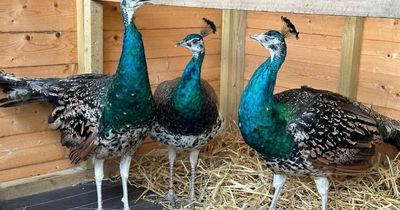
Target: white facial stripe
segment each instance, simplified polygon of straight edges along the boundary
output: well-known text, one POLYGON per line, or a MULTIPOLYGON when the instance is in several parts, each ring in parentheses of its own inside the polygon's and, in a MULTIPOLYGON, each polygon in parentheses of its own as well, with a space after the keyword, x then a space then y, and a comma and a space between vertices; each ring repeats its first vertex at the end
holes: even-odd
POLYGON ((198 38, 193 38, 187 41, 188 42, 192 42, 201 40, 198 38))
POLYGON ((187 44, 185 46, 192 52, 194 57, 196 58, 198 57, 200 53, 204 52, 204 47, 202 39, 198 38, 193 38, 191 39, 186 41, 187 44), (193 43, 196 42, 195 44, 193 43))

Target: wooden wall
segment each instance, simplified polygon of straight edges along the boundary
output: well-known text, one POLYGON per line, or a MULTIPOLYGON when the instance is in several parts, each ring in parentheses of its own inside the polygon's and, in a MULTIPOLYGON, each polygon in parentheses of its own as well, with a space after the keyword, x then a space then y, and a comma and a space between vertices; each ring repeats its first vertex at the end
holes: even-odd
MULTIPOLYGON (((292 38, 287 39, 288 53, 286 61, 278 75, 276 92, 298 87, 305 85, 317 88, 337 91, 340 63, 344 16, 324 16, 293 14, 249 12, 247 23, 246 54, 245 85, 247 83, 255 69, 267 58, 268 52, 255 41, 247 37, 251 34, 264 32, 268 29, 280 30, 281 26, 280 15, 289 17, 301 33, 299 40, 292 38)), ((378 111, 400 120, 400 25, 398 19, 366 18, 365 20, 361 54, 360 77, 357 99, 378 111)))
POLYGON ((400 19, 367 18, 364 25, 364 34, 362 46, 360 69, 360 80, 358 88, 358 94, 357 98, 362 102, 371 105, 376 110, 382 113, 400 120, 400 19))
MULTIPOLYGON (((217 27, 217 34, 206 37, 205 42, 206 54, 202 69, 202 78, 208 80, 215 90, 219 95, 220 77, 221 21, 222 12, 219 10, 163 6, 145 5, 137 12, 135 21, 142 35, 144 43, 148 66, 150 80, 153 90, 162 82, 166 80, 170 80, 181 76, 186 65, 191 58, 191 54, 186 48, 180 47, 175 47, 176 43, 181 40, 187 35, 193 33, 199 33, 203 25, 202 18, 205 17, 214 21, 217 27)), ((104 69, 105 73, 111 74, 115 72, 118 62, 120 54, 123 34, 123 30, 118 3, 104 2, 104 69)), ((158 144, 148 139, 139 152, 145 152, 151 150, 158 144)))
MULTIPOLYGON (((23 76, 48 77, 62 77, 74 74, 77 70, 76 41, 76 17, 75 0, 0 0, 0 69, 23 76)), ((59 145, 59 132, 48 131, 47 120, 49 112, 49 107, 43 104, 35 104, 12 108, 0 109, 0 182, 12 180, 70 168, 70 164, 66 157, 66 150, 59 145)))

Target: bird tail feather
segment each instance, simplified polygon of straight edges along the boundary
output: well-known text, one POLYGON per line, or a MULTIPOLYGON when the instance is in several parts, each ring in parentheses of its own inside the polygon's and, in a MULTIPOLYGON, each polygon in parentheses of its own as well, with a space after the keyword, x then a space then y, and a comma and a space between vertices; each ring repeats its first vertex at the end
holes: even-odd
POLYGON ((44 99, 43 97, 36 93, 29 87, 28 82, 30 80, 35 80, 31 79, 22 77, 18 77, 13 74, 7 73, 3 71, 0 71, 0 86, 5 94, 6 97, 0 98, 0 107, 8 107, 17 106, 22 104, 34 102, 39 101, 43 101, 44 99))

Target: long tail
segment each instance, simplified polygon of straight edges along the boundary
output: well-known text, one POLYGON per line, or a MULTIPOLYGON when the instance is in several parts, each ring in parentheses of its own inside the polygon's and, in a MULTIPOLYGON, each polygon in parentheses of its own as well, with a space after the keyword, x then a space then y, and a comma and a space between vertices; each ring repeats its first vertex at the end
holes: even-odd
POLYGON ((4 93, 6 93, 6 97, 0 99, 0 107, 9 107, 32 102, 41 101, 45 100, 44 97, 39 94, 32 89, 29 84, 31 81, 35 81, 35 79, 26 78, 22 77, 17 77, 14 75, 0 70, 0 86, 3 90, 4 93))

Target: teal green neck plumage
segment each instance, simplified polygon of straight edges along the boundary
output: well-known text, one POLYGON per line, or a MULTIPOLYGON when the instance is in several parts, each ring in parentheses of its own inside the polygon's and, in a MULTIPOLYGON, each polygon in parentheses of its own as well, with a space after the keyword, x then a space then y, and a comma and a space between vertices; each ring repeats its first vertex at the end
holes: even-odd
POLYGON ((277 74, 286 56, 286 46, 284 43, 279 50, 280 52, 266 60, 256 71, 253 75, 249 83, 245 89, 240 102, 239 111, 239 121, 240 129, 246 143, 267 158, 283 157, 289 154, 293 147, 293 142, 286 134, 286 121, 290 116, 291 114, 285 106, 285 105, 275 102, 273 94, 276 81, 277 74))
POLYGON ((123 47, 117 71, 112 82, 107 97, 104 102, 104 106, 101 124, 109 129, 120 129, 127 125, 136 126, 146 123, 152 119, 155 112, 155 106, 149 81, 145 53, 141 35, 138 31, 133 21, 128 21, 128 16, 124 14, 125 31, 123 43, 123 47))
POLYGON ((196 55, 194 55, 186 67, 179 82, 178 86, 172 97, 173 97, 173 107, 181 112, 185 115, 186 112, 187 115, 192 117, 199 113, 201 109, 202 98, 201 89, 201 68, 204 58, 204 51, 196 55))

